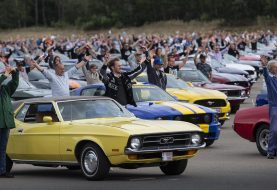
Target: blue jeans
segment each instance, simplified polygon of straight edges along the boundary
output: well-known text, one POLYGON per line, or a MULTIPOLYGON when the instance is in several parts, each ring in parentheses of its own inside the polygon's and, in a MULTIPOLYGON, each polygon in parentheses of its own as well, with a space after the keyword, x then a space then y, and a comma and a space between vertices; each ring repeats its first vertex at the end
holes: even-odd
POLYGON ((276 155, 277 149, 277 107, 273 107, 271 106, 269 107, 270 119, 270 129, 269 133, 268 148, 268 154, 272 155, 276 155))
POLYGON ((0 128, 0 175, 6 173, 6 151, 9 135, 10 129, 6 128, 0 128))

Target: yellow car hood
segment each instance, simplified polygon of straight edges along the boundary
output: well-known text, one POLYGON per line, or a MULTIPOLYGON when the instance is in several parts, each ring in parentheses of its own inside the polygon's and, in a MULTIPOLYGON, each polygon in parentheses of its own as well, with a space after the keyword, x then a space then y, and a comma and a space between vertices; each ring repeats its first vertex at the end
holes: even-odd
POLYGON ((212 90, 195 87, 191 87, 186 89, 170 88, 167 88, 167 92, 174 96, 175 96, 179 99, 177 100, 187 100, 212 99, 227 99, 227 96, 223 93, 216 90, 212 90))
POLYGON ((198 131, 202 131, 199 127, 193 124, 181 121, 177 121, 157 120, 143 120, 135 118, 100 118, 102 119, 97 119, 83 120, 73 121, 72 125, 73 124, 85 124, 101 126, 105 127, 112 127, 121 129, 131 134, 132 135, 137 134, 162 133, 181 132, 198 131))

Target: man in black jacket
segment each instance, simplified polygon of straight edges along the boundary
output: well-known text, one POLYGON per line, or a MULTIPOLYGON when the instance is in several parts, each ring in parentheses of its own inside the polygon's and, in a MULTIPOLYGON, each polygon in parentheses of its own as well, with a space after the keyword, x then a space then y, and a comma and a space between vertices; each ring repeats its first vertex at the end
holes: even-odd
POLYGON ((150 64, 147 65, 147 72, 149 84, 150 83, 160 87, 161 88, 165 90, 166 88, 167 83, 167 79, 166 74, 162 71, 163 65, 162 61, 159 57, 155 57, 154 59, 153 66, 150 64))
POLYGON ((110 61, 109 63, 107 62, 108 58, 106 56, 104 63, 104 64, 100 70, 100 74, 102 75, 102 81, 104 84, 106 88, 105 96, 112 98, 120 103, 120 104, 126 106, 124 105, 130 104, 136 106, 136 104, 133 97, 132 86, 131 80, 135 78, 140 74, 143 72, 146 67, 147 64, 151 64, 150 63, 149 57, 144 61, 135 69, 129 72, 121 72, 121 68, 120 59, 117 58, 110 61), (112 72, 108 73, 106 71, 108 66, 111 71, 112 72))

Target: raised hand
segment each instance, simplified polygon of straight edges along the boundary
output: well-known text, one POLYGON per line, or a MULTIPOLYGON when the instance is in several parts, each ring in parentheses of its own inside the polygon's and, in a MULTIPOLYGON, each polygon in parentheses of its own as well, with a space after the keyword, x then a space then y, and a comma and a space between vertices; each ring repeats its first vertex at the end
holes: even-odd
POLYGON ((108 53, 107 52, 103 58, 103 62, 106 66, 109 61, 110 59, 110 54, 108 53))
POLYGON ((268 61, 266 57, 265 56, 261 56, 261 63, 263 67, 266 67, 268 63, 268 61))
POLYGON ((84 59, 87 61, 91 61, 92 57, 91 55, 87 55, 89 56, 85 56, 84 59))
POLYGON ((15 70, 12 66, 8 65, 6 66, 5 67, 5 71, 4 75, 8 77, 14 70, 15 72, 15 70))

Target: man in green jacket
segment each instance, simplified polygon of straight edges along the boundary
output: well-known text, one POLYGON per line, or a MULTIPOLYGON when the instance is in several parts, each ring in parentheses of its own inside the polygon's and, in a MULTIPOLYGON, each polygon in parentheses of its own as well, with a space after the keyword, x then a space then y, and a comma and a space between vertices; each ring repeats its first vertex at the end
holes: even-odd
POLYGON ((10 129, 15 128, 14 116, 13 115, 13 110, 11 102, 11 97, 12 95, 15 91, 18 86, 19 80, 19 72, 10 66, 6 65, 4 74, 0 76, 0 178, 10 178, 15 177, 7 171, 6 166, 6 151, 9 134, 10 129), (12 80, 10 81, 5 85, 2 84, 5 79, 10 76, 11 74, 12 76, 12 80))

